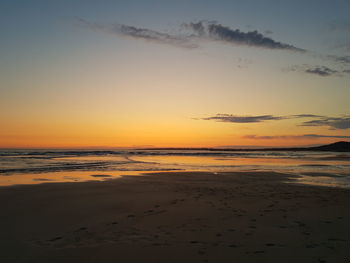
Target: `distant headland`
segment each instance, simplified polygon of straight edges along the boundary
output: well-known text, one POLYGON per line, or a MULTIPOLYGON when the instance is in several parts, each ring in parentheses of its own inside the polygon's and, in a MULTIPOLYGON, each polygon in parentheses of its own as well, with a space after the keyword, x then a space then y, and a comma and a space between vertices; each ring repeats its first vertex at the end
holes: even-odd
MULTIPOLYGON (((337 142, 325 145, 313 147, 287 147, 265 148, 255 148, 257 149, 247 148, 222 148, 147 148, 146 150, 189 150, 187 151, 193 150, 197 150, 218 151, 318 151, 339 152, 350 152, 350 142, 344 141, 341 141, 337 142)), ((143 150, 145 150, 146 149, 144 147, 143 150)))

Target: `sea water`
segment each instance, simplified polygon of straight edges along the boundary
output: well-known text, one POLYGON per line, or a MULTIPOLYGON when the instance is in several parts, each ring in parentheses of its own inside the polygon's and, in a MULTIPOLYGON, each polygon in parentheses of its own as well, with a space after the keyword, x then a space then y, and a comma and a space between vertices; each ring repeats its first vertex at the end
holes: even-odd
POLYGON ((301 151, 237 151, 201 149, 197 150, 184 149, 180 150, 168 149, 128 149, 106 150, 55 150, 49 149, 27 150, 2 149, 0 153, 0 186, 6 186, 22 184, 35 184, 47 182, 76 182, 96 180, 107 180, 126 175, 142 175, 146 173, 169 171, 202 171, 214 173, 236 171, 272 171, 286 173, 301 176, 295 180, 299 183, 341 187, 350 187, 350 153, 301 151))

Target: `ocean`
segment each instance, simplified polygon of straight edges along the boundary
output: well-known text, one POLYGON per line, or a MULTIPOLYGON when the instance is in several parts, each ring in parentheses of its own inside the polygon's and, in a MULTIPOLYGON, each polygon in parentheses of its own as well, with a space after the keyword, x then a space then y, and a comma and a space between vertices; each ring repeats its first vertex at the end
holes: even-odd
POLYGON ((204 171, 214 173, 235 171, 273 171, 301 176, 294 180, 298 183, 319 185, 335 187, 350 187, 350 153, 306 151, 238 151, 198 149, 194 150, 186 149, 177 150, 169 149, 129 149, 107 150, 57 150, 47 149, 33 150, 1 149, 0 154, 0 186, 7 186, 23 184, 34 184, 54 182, 73 182, 109 180, 127 175, 137 176, 155 172, 170 171, 204 171))

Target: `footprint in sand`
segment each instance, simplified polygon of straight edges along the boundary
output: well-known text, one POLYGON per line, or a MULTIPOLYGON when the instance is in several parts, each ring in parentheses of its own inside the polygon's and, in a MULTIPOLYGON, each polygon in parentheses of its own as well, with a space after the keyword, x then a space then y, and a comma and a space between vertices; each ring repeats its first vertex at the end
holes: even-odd
POLYGON ((87 227, 81 227, 74 232, 77 232, 87 230, 87 227))
POLYGON ((58 236, 56 237, 55 237, 51 239, 47 240, 50 242, 54 242, 62 239, 64 237, 62 236, 58 236))
POLYGON ((276 245, 273 243, 266 243, 265 246, 272 247, 276 245))
POLYGON ((229 247, 232 248, 236 248, 239 247, 235 244, 230 244, 229 247))

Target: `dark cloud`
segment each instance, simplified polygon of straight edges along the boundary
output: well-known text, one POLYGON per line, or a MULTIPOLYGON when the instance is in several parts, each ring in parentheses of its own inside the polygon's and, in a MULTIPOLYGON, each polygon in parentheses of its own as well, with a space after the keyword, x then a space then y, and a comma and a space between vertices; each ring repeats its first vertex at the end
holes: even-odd
POLYGON ((88 28, 95 31, 100 31, 114 35, 152 42, 163 44, 172 45, 185 48, 190 48, 190 49, 199 47, 194 43, 188 36, 172 35, 145 28, 140 28, 132 26, 121 24, 106 25, 102 25, 95 23, 90 22, 80 18, 76 18, 76 23, 81 26, 88 28))
POLYGON ((212 120, 220 122, 240 123, 255 123, 272 120, 280 120, 285 118, 285 117, 269 115, 249 116, 241 116, 226 114, 218 114, 215 116, 204 118, 201 119, 204 120, 212 120))
POLYGON ((321 117, 325 117, 321 115, 307 114, 298 114, 296 115, 292 115, 289 117, 294 118, 310 118, 321 117))
POLYGON ((306 51, 291 45, 279 42, 265 36, 257 31, 244 32, 237 29, 233 29, 214 22, 207 22, 201 21, 197 23, 186 23, 182 25, 189 31, 181 34, 169 34, 150 29, 131 26, 123 24, 103 25, 91 22, 78 17, 74 19, 74 23, 78 25, 95 31, 99 31, 123 37, 128 37, 141 40, 177 46, 187 48, 195 48, 199 47, 198 42, 200 40, 204 40, 221 41, 226 43, 272 49, 299 51, 306 51))
POLYGON ((319 138, 338 138, 345 139, 350 138, 350 136, 338 135, 327 135, 311 134, 306 134, 302 136, 305 136, 303 137, 319 138))
POLYGON ((306 134, 302 135, 280 135, 270 136, 250 135, 246 135, 241 138, 249 139, 262 140, 281 139, 302 139, 309 138, 313 139, 324 138, 332 138, 345 139, 350 138, 350 136, 338 135, 330 135, 312 134, 306 134))
POLYGON ((302 126, 327 126, 332 129, 349 129, 350 127, 350 116, 346 116, 342 117, 323 117, 316 119, 308 121, 303 122, 301 125, 302 126))
POLYGON ((236 123, 259 123, 267 121, 273 121, 289 119, 301 119, 299 118, 311 119, 301 123, 300 126, 327 126, 331 129, 346 129, 350 128, 350 116, 336 117, 332 117, 319 115, 309 114, 288 115, 282 116, 267 115, 245 116, 241 116, 229 114, 219 114, 210 117, 200 118, 196 120, 209 120, 221 122, 236 123))
POLYGON ((268 136, 252 135, 246 135, 241 138, 250 139, 262 140, 279 139, 294 139, 303 138, 302 136, 298 135, 284 135, 268 136))
POLYGON ((321 76, 332 76, 337 74, 340 73, 336 70, 331 69, 325 66, 318 66, 316 67, 305 69, 305 73, 313 74, 321 76))
POLYGON ((300 72, 310 74, 319 76, 324 77, 336 76, 341 77, 343 72, 343 71, 336 70, 325 66, 312 66, 306 64, 302 65, 295 65, 290 67, 284 70, 289 71, 300 72))
POLYGON ((258 47, 270 49, 277 49, 297 51, 306 51, 292 45, 279 42, 267 37, 255 30, 255 31, 244 32, 237 29, 231 29, 230 27, 224 26, 215 22, 200 21, 196 23, 186 23, 182 25, 186 28, 193 32, 195 37, 209 39, 209 40, 220 41, 227 43, 238 45, 242 45, 258 47))
MULTIPOLYGON (((205 40, 218 41, 230 44, 277 50, 297 51, 304 52, 310 56, 315 56, 336 63, 343 68, 350 63, 350 56, 323 55, 318 53, 299 48, 293 45, 284 43, 277 41, 266 35, 271 34, 271 31, 265 31, 264 34, 257 31, 251 31, 245 32, 238 29, 233 29, 227 26, 222 25, 216 22, 208 21, 202 21, 183 24, 181 29, 175 34, 161 32, 151 29, 121 24, 112 24, 108 25, 95 23, 75 16, 73 23, 79 26, 95 31, 126 38, 174 46, 189 49, 194 49, 200 47, 200 42, 205 40)), ((343 70, 336 70, 323 66, 316 66, 305 68, 296 66, 295 68, 299 71, 320 76, 342 76, 343 70)))

